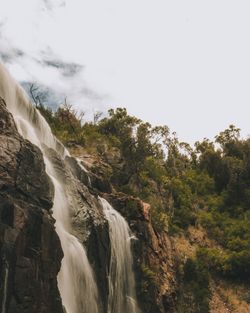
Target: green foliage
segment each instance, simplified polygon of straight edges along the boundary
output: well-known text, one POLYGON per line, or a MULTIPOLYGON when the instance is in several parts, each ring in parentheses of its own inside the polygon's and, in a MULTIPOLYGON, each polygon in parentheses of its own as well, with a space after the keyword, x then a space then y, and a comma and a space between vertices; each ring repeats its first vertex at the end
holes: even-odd
MULTIPOLYGON (((168 126, 158 126, 154 127, 127 113, 126 108, 110 109, 108 115, 101 119, 95 118, 93 122, 87 122, 83 123, 82 118, 71 106, 66 103, 55 112, 39 104, 38 108, 50 125, 55 135, 67 146, 81 146, 88 152, 96 154, 110 165, 106 174, 116 189, 141 198, 142 200, 151 204, 151 213, 153 225, 158 232, 169 231, 173 234, 185 231, 190 225, 201 224, 212 238, 220 245, 220 249, 199 251, 199 256, 211 271, 230 277, 236 277, 245 281, 249 276, 250 260, 250 210, 250 139, 244 140, 240 138, 240 130, 232 125, 216 137, 214 142, 207 139, 196 143, 194 148, 187 144, 179 141, 175 133, 170 133, 168 126), (115 155, 119 160, 114 161, 115 155)), ((191 264, 189 260, 186 264, 195 277, 195 271, 201 270, 200 264, 191 264)))
POLYGON ((185 292, 191 292, 193 299, 193 304, 195 312, 200 313, 209 313, 209 302, 211 294, 210 290, 209 281, 209 273, 206 264, 204 264, 202 258, 201 260, 197 254, 197 259, 187 259, 183 269, 184 275, 183 273, 184 288, 185 292))
POLYGON ((151 209, 151 213, 153 224, 155 228, 158 232, 166 231, 167 232, 169 228, 169 216, 161 210, 154 207, 151 209))
POLYGON ((229 128, 222 132, 217 136, 214 138, 216 139, 215 141, 221 145, 226 155, 227 154, 231 154, 229 153, 235 150, 234 147, 235 143, 237 143, 240 137, 240 129, 235 127, 234 125, 230 125, 229 128))
POLYGON ((63 106, 59 107, 57 111, 53 112, 52 110, 41 105, 38 108, 40 112, 45 118, 51 126, 53 132, 57 137, 60 140, 66 145, 70 143, 79 144, 84 144, 84 136, 82 130, 81 119, 81 115, 78 116, 77 112, 73 108, 72 106, 65 103, 63 106))
MULTIPOLYGON (((200 257, 203 261, 209 268, 212 272, 218 273, 224 276, 239 280, 245 281, 249 280, 250 274, 250 251, 249 230, 242 230, 241 237, 234 234, 230 231, 235 231, 235 225, 232 225, 226 228, 224 224, 224 228, 221 232, 218 228, 213 229, 212 231, 214 235, 220 236, 220 243, 223 244, 225 249, 220 248, 203 248, 198 251, 200 257), (243 239, 246 237, 247 232, 247 239, 243 239)), ((239 225, 237 225, 236 228, 237 229, 239 225)))
POLYGON ((144 264, 142 264, 141 267, 142 280, 141 292, 145 294, 147 294, 151 288, 155 288, 157 283, 157 273, 155 272, 146 265, 144 264))
POLYGON ((161 184, 163 181, 166 174, 166 171, 161 162, 152 156, 150 156, 146 158, 144 164, 144 170, 146 174, 148 179, 151 179, 155 181, 156 183, 161 184))
POLYGON ((192 191, 192 187, 191 186, 186 179, 186 177, 181 176, 177 178, 172 178, 170 186, 171 190, 171 194, 173 198, 174 202, 174 210, 172 216, 172 224, 180 228, 186 228, 190 225, 194 225, 196 219, 193 205, 195 202, 195 195, 192 191))

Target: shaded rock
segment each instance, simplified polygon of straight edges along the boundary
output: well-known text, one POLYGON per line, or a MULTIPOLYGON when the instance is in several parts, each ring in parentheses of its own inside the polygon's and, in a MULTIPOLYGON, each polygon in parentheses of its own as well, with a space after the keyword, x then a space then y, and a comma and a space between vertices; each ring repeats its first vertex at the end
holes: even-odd
POLYGON ((86 249, 89 261, 94 272, 99 293, 99 313, 107 312, 108 296, 109 292, 108 287, 108 273, 110 257, 110 245, 108 223, 104 216, 102 207, 99 203, 96 190, 92 185, 92 175, 88 171, 79 161, 71 157, 66 157, 65 161, 61 159, 59 155, 53 150, 46 148, 45 151, 49 158, 52 162, 56 172, 57 177, 64 182, 64 191, 68 200, 68 210, 71 221, 71 233, 76 236, 86 249))
POLYGON ((86 171, 83 170, 75 158, 71 157, 67 157, 66 160, 66 161, 70 167, 74 176, 81 182, 85 185, 90 187, 91 184, 90 179, 86 171))
POLYGON ((49 178, 46 174, 42 155, 39 149, 23 138, 18 133, 11 114, 7 111, 4 101, 0 98, 0 274, 1 278, 0 289, 0 302, 2 310, 9 313, 62 313, 63 311, 57 284, 57 274, 60 268, 61 260, 63 256, 59 239, 55 231, 54 221, 49 212, 52 204, 54 190, 49 178))
POLYGON ((97 283, 99 291, 99 294, 102 300, 103 308, 103 312, 107 312, 108 304, 109 285, 108 284, 108 271, 110 263, 110 259, 111 251, 109 234, 108 225, 107 223, 103 224, 100 224, 96 226, 92 225, 88 239, 85 243, 88 255, 89 260, 95 273, 97 283))

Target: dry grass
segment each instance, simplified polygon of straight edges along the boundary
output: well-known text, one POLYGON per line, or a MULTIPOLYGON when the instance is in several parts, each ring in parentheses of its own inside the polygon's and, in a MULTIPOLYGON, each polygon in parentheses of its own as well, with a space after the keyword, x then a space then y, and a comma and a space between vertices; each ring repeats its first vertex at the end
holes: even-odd
POLYGON ((250 291, 246 286, 239 285, 223 281, 215 281, 212 285, 213 296, 210 305, 211 309, 211 313, 248 313, 250 312, 250 304, 243 300, 243 295, 250 291))
MULTIPOLYGON (((212 297, 210 303, 210 309, 211 313, 250 313, 250 304, 243 300, 245 295, 250 294, 250 290, 249 287, 241 285, 233 284, 227 281, 217 280, 219 281, 214 282, 214 280, 211 284, 212 297)), ((173 241, 178 255, 183 260, 194 257, 198 247, 207 247, 214 248, 212 247, 220 248, 214 241, 209 239, 204 229, 200 228, 191 227, 188 228, 186 235, 183 234, 173 237, 173 241)))

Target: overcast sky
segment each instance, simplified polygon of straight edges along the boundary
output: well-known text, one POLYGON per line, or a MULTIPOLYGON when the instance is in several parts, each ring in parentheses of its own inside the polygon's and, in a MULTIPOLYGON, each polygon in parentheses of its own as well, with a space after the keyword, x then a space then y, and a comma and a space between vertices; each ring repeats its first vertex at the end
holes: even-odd
POLYGON ((249 118, 250 104, 250 2, 241 0, 115 0, 0 0, 0 57, 15 78, 21 82, 36 82, 53 90, 58 101, 67 95, 69 101, 84 111, 105 110, 111 106, 115 107, 120 106, 127 107, 129 112, 154 124, 167 124, 183 140, 191 142, 207 137, 211 138, 232 123, 241 128, 244 136, 250 134, 249 118))

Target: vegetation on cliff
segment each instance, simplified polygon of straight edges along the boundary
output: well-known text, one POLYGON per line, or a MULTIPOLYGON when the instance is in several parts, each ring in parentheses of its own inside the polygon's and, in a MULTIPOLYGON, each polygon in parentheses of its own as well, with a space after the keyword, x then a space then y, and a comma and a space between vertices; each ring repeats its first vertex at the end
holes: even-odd
POLYGON ((180 142, 175 133, 171 133, 167 126, 153 126, 129 115, 125 108, 110 109, 107 116, 101 119, 101 115, 96 115, 93 122, 82 122, 82 118, 68 105, 62 106, 55 112, 40 105, 39 110, 50 124, 55 135, 68 147, 80 147, 88 153, 95 154, 110 165, 104 169, 105 175, 117 190, 140 198, 151 205, 152 220, 155 228, 158 232, 167 231, 172 235, 185 233, 190 225, 204 228, 209 236, 216 243, 213 248, 203 247, 197 248, 196 257, 188 260, 182 270, 184 288, 192 290, 196 304, 196 312, 208 312, 208 300, 210 296, 209 285, 209 275, 214 275, 247 283, 250 276, 250 139, 244 139, 240 137, 240 130, 231 124, 227 129, 216 136, 214 142, 207 139, 195 143, 194 148, 185 142, 180 142))

